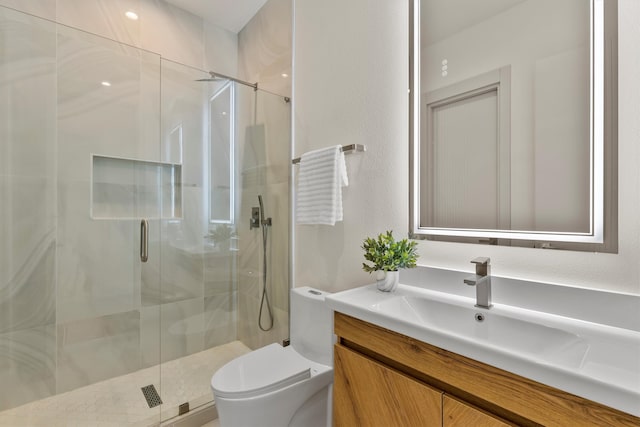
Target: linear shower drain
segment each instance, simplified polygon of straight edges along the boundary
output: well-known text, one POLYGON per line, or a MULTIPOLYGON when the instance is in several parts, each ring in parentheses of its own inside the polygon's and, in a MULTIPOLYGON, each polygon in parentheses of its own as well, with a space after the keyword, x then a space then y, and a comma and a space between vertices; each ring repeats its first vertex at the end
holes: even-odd
POLYGON ((152 408, 159 405, 163 403, 153 384, 141 387, 141 389, 143 394, 148 404, 149 408, 152 408))

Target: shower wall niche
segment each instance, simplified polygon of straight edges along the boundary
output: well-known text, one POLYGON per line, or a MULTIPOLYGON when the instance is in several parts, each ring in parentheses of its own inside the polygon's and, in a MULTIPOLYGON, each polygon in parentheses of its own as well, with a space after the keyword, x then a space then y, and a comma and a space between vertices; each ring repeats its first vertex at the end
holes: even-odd
POLYGON ((140 218, 157 219, 158 212, 161 218, 172 218, 177 219, 182 217, 182 165, 176 164, 164 163, 104 156, 92 155, 92 161, 91 206, 90 215, 92 219, 136 219, 140 218))

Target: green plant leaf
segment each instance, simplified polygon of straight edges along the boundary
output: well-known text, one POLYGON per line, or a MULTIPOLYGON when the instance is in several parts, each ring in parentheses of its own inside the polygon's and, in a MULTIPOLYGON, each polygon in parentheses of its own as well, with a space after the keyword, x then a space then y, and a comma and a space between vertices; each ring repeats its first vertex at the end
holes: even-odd
POLYGON ((370 273, 378 270, 391 271, 395 271, 401 268, 412 268, 416 266, 418 256, 417 251, 417 242, 406 239, 395 241, 391 230, 378 235, 375 239, 370 237, 364 239, 362 248, 364 251, 365 260, 370 261, 374 266, 363 263, 363 270, 370 273))

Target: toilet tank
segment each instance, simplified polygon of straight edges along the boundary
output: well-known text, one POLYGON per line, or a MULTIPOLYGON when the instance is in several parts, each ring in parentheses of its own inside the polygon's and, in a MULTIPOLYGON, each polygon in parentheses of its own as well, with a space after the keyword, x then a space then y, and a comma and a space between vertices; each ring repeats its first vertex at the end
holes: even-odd
POLYGON ((301 287, 290 290, 290 342, 294 349, 300 354, 308 359, 325 365, 332 366, 333 324, 332 310, 328 308, 324 301, 327 292, 321 291, 308 287, 301 287))

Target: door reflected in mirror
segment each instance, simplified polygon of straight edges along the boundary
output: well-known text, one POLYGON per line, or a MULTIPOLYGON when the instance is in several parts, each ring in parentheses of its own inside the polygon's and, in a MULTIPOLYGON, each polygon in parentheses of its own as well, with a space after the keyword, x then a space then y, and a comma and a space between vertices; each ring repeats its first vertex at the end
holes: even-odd
POLYGON ((605 219, 613 197, 604 193, 615 173, 612 151, 616 141, 611 131, 614 117, 616 12, 615 2, 599 0, 412 0, 413 4, 412 99, 412 209, 411 228, 413 237, 447 236, 460 241, 513 244, 513 239, 526 246, 541 242, 604 243, 605 219), (605 171, 610 177, 605 183, 605 171))

